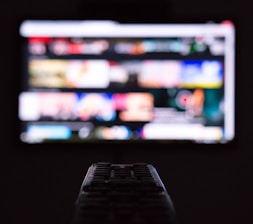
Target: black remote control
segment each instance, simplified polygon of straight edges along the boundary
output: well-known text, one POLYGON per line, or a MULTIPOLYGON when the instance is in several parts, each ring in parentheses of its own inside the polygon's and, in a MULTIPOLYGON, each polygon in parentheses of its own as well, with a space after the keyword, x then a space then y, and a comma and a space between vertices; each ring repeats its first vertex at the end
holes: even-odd
POLYGON ((77 199, 75 203, 74 212, 71 224, 157 224, 176 224, 175 210, 171 199, 154 166, 146 163, 120 164, 116 164, 105 162, 99 162, 91 165, 87 172, 83 182, 77 199))

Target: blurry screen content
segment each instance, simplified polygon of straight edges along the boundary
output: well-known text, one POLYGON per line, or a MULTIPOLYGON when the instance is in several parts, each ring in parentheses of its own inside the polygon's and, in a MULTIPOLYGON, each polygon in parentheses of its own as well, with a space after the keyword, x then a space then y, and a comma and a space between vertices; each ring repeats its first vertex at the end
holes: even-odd
POLYGON ((235 93, 234 81, 235 71, 235 49, 234 26, 232 22, 227 21, 217 24, 122 24, 111 21, 52 21, 26 20, 21 23, 20 30, 22 41, 23 56, 22 60, 22 84, 19 95, 18 114, 21 126, 20 135, 21 141, 28 143, 59 142, 71 142, 122 141, 155 141, 207 143, 227 143, 234 139, 235 131, 234 97, 235 93))

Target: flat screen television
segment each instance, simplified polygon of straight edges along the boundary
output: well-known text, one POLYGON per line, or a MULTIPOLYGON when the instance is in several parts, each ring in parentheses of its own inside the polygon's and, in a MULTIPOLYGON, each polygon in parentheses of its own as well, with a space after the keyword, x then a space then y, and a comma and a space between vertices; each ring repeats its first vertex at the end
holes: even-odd
POLYGON ((170 24, 123 23, 107 20, 24 20, 20 25, 19 33, 22 40, 22 53, 21 86, 18 97, 18 117, 20 125, 19 135, 21 142, 32 144, 39 144, 55 142, 72 143, 101 142, 160 142, 177 143, 186 142, 199 144, 228 143, 234 140, 235 136, 235 27, 232 21, 225 20, 219 23, 176 23, 170 24))

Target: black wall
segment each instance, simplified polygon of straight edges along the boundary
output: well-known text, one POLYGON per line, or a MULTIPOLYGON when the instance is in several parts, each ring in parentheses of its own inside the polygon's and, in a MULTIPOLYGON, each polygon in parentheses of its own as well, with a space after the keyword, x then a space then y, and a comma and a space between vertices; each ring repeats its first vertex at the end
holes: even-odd
POLYGON ((177 213, 179 224, 220 224, 251 223, 253 169, 252 107, 253 86, 252 81, 252 40, 253 14, 251 8, 246 0, 229 1, 223 0, 202 1, 198 0, 124 0, 120 1, 112 0, 96 1, 88 0, 54 0, 35 1, 29 0, 19 2, 8 0, 0 3, 0 54, 1 118, 0 174, 0 198, 1 212, 0 219, 2 224, 68 224, 77 195, 85 174, 90 164, 99 161, 120 162, 124 163, 133 162, 145 162, 152 163, 157 169, 174 203, 177 213), (236 66, 236 129, 237 135, 235 144, 227 146, 205 146, 173 145, 151 145, 148 150, 146 145, 67 145, 25 146, 17 143, 17 94, 20 82, 18 28, 20 21, 30 18, 41 19, 112 19, 126 22, 204 22, 212 20, 217 22, 228 19, 234 20, 236 28, 236 43, 237 47, 236 66))

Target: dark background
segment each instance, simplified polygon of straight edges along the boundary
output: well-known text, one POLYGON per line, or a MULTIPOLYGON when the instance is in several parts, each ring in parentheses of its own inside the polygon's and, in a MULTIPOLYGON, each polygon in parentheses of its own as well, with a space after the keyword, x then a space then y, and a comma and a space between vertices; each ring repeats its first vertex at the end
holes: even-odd
POLYGON ((252 118, 252 43, 253 15, 249 2, 242 0, 231 1, 221 0, 204 1, 196 0, 120 0, 89 1, 83 0, 54 0, 35 1, 29 0, 18 2, 10 0, 0 2, 0 51, 1 119, 0 174, 0 201, 1 209, 0 222, 4 224, 15 224, 19 223, 34 224, 68 224, 79 189, 88 168, 93 162, 104 161, 123 163, 134 162, 145 162, 153 164, 157 169, 174 203, 177 213, 179 224, 219 224, 252 223, 252 199, 253 179, 252 161, 253 157, 252 118), (237 51, 236 62, 236 141, 232 144, 227 146, 219 145, 205 146, 183 145, 155 145, 139 144, 124 145, 102 144, 25 146, 17 143, 17 96, 20 79, 20 48, 18 38, 18 25, 24 19, 113 19, 122 22, 205 22, 210 20, 219 22, 228 19, 234 21, 236 28, 236 45, 237 51))

